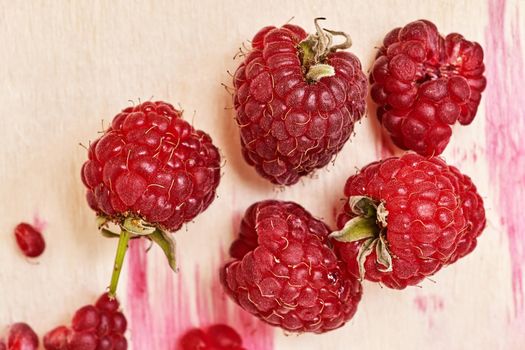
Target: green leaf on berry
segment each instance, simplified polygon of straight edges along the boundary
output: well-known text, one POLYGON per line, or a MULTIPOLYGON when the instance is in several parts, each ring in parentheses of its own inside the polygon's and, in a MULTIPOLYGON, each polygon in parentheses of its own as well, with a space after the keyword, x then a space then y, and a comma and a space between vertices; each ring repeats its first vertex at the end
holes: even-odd
POLYGON ((345 225, 341 230, 332 232, 330 235, 330 237, 338 241, 343 242, 353 242, 368 238, 372 238, 377 236, 378 228, 374 220, 369 218, 359 217, 354 217, 345 224, 345 225))
POLYGON ((157 229, 146 237, 150 239, 158 245, 164 252, 168 261, 169 265, 174 272, 177 272, 176 255, 176 244, 174 239, 167 233, 161 230, 157 229))

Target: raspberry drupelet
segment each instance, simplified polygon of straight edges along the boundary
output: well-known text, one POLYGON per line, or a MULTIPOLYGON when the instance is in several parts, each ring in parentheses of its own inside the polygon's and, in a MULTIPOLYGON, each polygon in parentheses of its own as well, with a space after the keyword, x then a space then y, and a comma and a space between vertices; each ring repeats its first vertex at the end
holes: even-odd
POLYGON ((127 244, 130 238, 146 237, 159 245, 165 252, 171 267, 175 269, 174 243, 169 233, 177 230, 185 223, 192 220, 209 206, 215 197, 220 178, 220 156, 209 135, 202 131, 194 129, 190 124, 182 119, 182 112, 176 110, 170 103, 159 102, 145 102, 136 106, 126 108, 114 118, 111 125, 99 139, 90 144, 87 161, 83 164, 81 173, 83 182, 87 188, 87 200, 91 208, 97 213, 103 235, 120 237, 114 271, 109 294, 114 295, 127 244), (121 231, 120 235, 109 231, 106 224, 110 222, 120 225, 121 231))
POLYGON ((15 228, 14 232, 17 244, 25 256, 33 258, 40 256, 44 252, 45 248, 45 242, 44 238, 42 234, 38 229, 31 225, 27 223, 19 223, 15 228))
POLYGON ((179 350, 246 350, 242 345, 242 338, 234 329, 227 325, 223 324, 215 324, 205 329, 195 328, 188 331, 183 335, 179 341, 179 350))
POLYGON ((336 241, 336 249, 339 255, 346 263, 350 273, 395 289, 402 289, 411 285, 415 285, 473 250, 486 222, 483 202, 470 178, 462 174, 454 167, 447 165, 440 157, 428 158, 415 154, 407 154, 401 157, 393 157, 367 165, 359 173, 348 178, 344 191, 347 201, 337 220, 340 230, 330 234, 336 241))
POLYGON ((396 28, 387 34, 379 51, 370 76, 372 99, 378 104, 377 117, 396 145, 403 149, 409 149, 426 156, 441 154, 447 145, 452 134, 451 126, 457 122, 465 126, 472 122, 476 114, 482 93, 486 86, 486 80, 484 76, 483 51, 478 43, 466 40, 462 35, 455 33, 442 37, 434 24, 426 20, 419 20, 408 24, 402 28, 396 28))
MULTIPOLYGON (((7 340, 7 344, 3 344, 6 350, 38 350, 39 344, 39 340, 37 335, 34 331, 28 324, 24 323, 15 323, 9 326, 7 340)), ((2 349, 2 344, 0 344, 0 349, 2 349)))
POLYGON ((291 185, 299 181, 301 177, 327 165, 334 155, 340 151, 353 132, 354 124, 364 115, 367 90, 367 82, 358 57, 344 50, 352 46, 348 34, 319 28, 318 21, 325 18, 317 18, 315 22, 317 33, 308 35, 301 27, 287 24, 279 28, 271 26, 261 29, 252 39, 252 48, 236 71, 233 81, 235 90, 234 105, 241 138, 242 153, 246 161, 256 169, 259 174, 273 183, 281 185, 291 185), (345 42, 338 45, 332 45, 332 35, 344 36, 345 42))
POLYGON ((247 209, 241 225, 239 237, 230 247, 230 254, 234 260, 226 264, 221 271, 221 280, 227 294, 244 309, 265 322, 292 332, 304 332, 323 333, 340 327, 354 316, 362 293, 361 284, 356 277, 347 273, 343 265, 337 258, 327 241, 330 230, 324 223, 316 219, 302 207, 295 203, 268 200, 256 203, 247 209))

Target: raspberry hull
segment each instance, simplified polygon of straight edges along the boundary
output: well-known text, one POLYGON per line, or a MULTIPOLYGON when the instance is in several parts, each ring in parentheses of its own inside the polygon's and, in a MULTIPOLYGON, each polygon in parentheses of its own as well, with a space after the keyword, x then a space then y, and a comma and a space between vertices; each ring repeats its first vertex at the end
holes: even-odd
POLYGON ((477 237, 480 235, 485 225, 483 202, 469 178, 439 158, 426 158, 413 153, 372 163, 362 169, 359 174, 352 176, 346 181, 344 192, 348 200, 338 217, 338 227, 342 230, 331 235, 336 238, 336 247, 340 256, 346 263, 350 274, 378 282, 390 288, 401 289, 416 284, 472 251, 476 245, 477 237), (353 222, 366 219, 371 224, 369 234, 363 235, 362 232, 354 239, 351 234, 353 222), (365 214, 371 208, 366 207, 366 201, 374 204, 373 215, 365 214), (382 207, 383 216, 378 215, 382 207), (367 208, 359 214, 359 209, 367 208))
MULTIPOLYGON (((352 133, 354 124, 364 114, 367 89, 366 77, 361 70, 361 64, 357 57, 349 52, 337 51, 335 47, 320 56, 318 67, 332 69, 332 75, 324 76, 317 81, 310 79, 311 75, 305 57, 305 51, 300 49, 308 34, 300 27, 287 24, 280 28, 266 27, 260 30, 252 40, 252 48, 235 73, 233 82, 235 90, 234 103, 236 111, 236 120, 240 128, 242 151, 245 160, 256 169, 260 175, 276 184, 289 185, 296 183, 301 177, 327 165, 333 156, 339 152, 352 133)), ((329 35, 318 28, 318 35, 329 35)))
POLYGON ((381 123, 397 146, 403 149, 410 149, 420 154, 429 156, 441 154, 447 145, 452 134, 451 127, 457 121, 464 126, 470 124, 475 117, 482 93, 486 86, 486 80, 484 76, 483 51, 478 43, 469 41, 459 34, 455 33, 442 37, 433 23, 425 20, 420 20, 408 24, 402 28, 396 28, 387 34, 377 57, 370 76, 372 99, 378 104, 377 115, 381 123))
POLYGON ((246 212, 242 222, 239 238, 231 247, 230 253, 235 260, 225 265, 221 272, 222 283, 228 295, 244 309, 268 323, 289 331, 322 333, 340 327, 354 315, 361 297, 361 286, 358 279, 348 274, 326 242, 330 231, 326 225, 313 217, 303 208, 295 203, 275 201, 264 201, 253 204, 246 212))

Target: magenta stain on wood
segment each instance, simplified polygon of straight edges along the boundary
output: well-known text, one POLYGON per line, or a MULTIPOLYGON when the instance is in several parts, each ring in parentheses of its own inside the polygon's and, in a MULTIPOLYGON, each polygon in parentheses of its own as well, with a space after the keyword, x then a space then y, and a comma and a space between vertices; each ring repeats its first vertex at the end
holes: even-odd
POLYGON ((436 295, 419 295, 414 298, 414 302, 416 309, 422 313, 433 313, 444 310, 444 302, 442 298, 436 295))
POLYGON ((498 188, 497 209, 508 237, 509 250, 511 263, 514 317, 520 318, 524 310, 523 276, 525 261, 525 222, 522 218, 521 206, 525 200, 525 143, 523 139, 525 132, 525 111, 521 103, 525 89, 525 78, 524 57, 519 28, 520 19, 518 9, 509 9, 508 14, 509 18, 505 18, 507 3, 503 0, 488 0, 489 22, 486 31, 486 60, 488 87, 485 98, 486 108, 486 143, 491 182, 498 188))
POLYGON ((142 239, 131 241, 127 257, 129 269, 127 292, 127 313, 130 331, 130 336, 133 349, 155 349, 154 345, 152 314, 149 297, 147 273, 147 268, 148 264, 146 248, 146 241, 142 239))
POLYGON ((182 271, 176 274, 169 268, 164 268, 164 284, 160 287, 161 294, 158 299, 160 301, 155 305, 159 316, 156 320, 156 326, 163 331, 163 336, 158 338, 160 339, 159 349, 177 349, 177 344, 181 335, 194 326, 191 315, 190 302, 191 299, 185 285, 182 271))
POLYGON ((32 226, 37 230, 40 232, 42 232, 47 228, 48 224, 48 222, 37 213, 36 212, 33 216, 32 226))
POLYGON ((224 292, 221 284, 219 271, 220 263, 227 260, 226 254, 222 253, 218 262, 213 266, 211 276, 204 277, 197 267, 195 274, 197 315, 201 326, 204 327, 212 324, 221 323, 229 325, 237 331, 243 338, 243 346, 248 349, 255 350, 269 350, 273 349, 273 328, 269 326, 245 311, 229 299, 224 292))
POLYGON ((428 328, 430 329, 434 328, 435 322, 435 317, 437 313, 441 312, 444 308, 444 302, 442 298, 436 295, 419 295, 414 298, 414 303, 418 311, 426 315, 428 324, 428 328))

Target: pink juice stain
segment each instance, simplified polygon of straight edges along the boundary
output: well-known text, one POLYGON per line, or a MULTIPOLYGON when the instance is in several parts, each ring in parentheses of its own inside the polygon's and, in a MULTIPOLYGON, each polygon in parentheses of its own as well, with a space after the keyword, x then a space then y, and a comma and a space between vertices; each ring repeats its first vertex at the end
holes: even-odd
POLYGON ((131 333, 130 337, 132 343, 133 349, 155 349, 154 344, 152 317, 148 286, 148 262, 146 248, 147 241, 141 239, 130 241, 127 259, 129 268, 129 273, 127 291, 127 312, 131 333))
POLYGON ((504 0, 488 0, 489 23, 486 30, 486 46, 485 55, 488 85, 485 97, 486 117, 486 144, 491 182, 498 190, 496 201, 502 227, 507 233, 511 265, 514 317, 518 320, 524 312, 523 278, 525 259, 525 223, 521 208, 525 200, 525 143, 523 139, 525 135, 525 111, 523 107, 525 84, 524 57, 519 28, 520 20, 519 9, 513 8, 507 11, 508 18, 505 17, 507 4, 504 0))
POLYGON ((428 324, 428 328, 430 329, 434 328, 435 322, 435 317, 437 313, 441 312, 444 308, 444 301, 440 296, 436 295, 419 295, 414 298, 414 303, 417 310, 421 313, 426 315, 428 324))
POLYGON ((37 213, 35 213, 33 217, 33 220, 32 225, 37 231, 42 232, 47 228, 48 224, 48 222, 37 213))
POLYGON ((160 261, 155 267, 155 274, 153 278, 154 292, 150 293, 148 286, 148 259, 146 249, 147 243, 144 239, 131 242, 128 254, 129 273, 128 286, 128 310, 132 348, 137 350, 146 349, 157 350, 172 349, 176 350, 179 339, 185 332, 194 327, 206 327, 218 323, 227 324, 236 330, 243 338, 243 345, 246 349, 255 350, 273 350, 273 328, 265 324, 230 301, 223 291, 220 281, 219 270, 221 264, 227 260, 226 254, 221 252, 220 257, 213 261, 211 274, 207 275, 201 272, 201 265, 197 265, 194 273, 195 295, 189 294, 188 281, 183 278, 184 270, 174 273, 160 261), (190 304, 195 304, 195 313, 192 312, 190 304))

